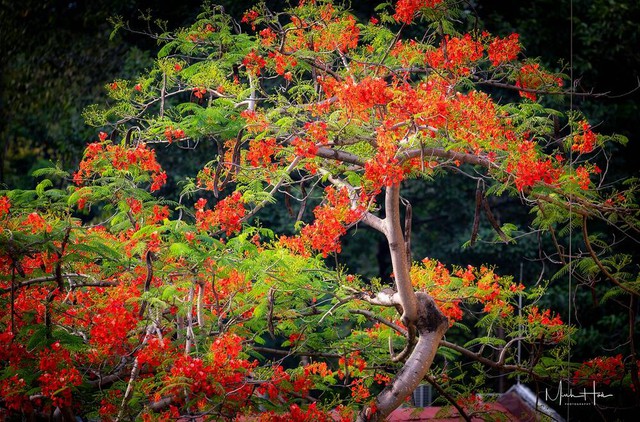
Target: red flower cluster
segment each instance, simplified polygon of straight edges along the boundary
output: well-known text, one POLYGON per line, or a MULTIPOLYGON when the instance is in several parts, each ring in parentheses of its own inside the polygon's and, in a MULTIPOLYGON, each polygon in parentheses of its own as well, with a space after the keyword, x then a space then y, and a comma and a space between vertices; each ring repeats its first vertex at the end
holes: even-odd
POLYGON ((341 251, 340 237, 346 233, 346 225, 354 223, 361 217, 362 211, 351 208, 351 199, 350 201, 348 190, 345 188, 338 190, 330 186, 325 189, 326 199, 326 203, 314 209, 315 220, 313 224, 305 226, 301 231, 301 237, 305 244, 309 245, 313 249, 321 252, 325 258, 331 253, 341 251))
POLYGON ((397 134, 393 131, 388 131, 384 129, 380 128, 377 134, 377 151, 375 155, 365 163, 365 168, 364 177, 370 184, 367 188, 368 192, 375 194, 379 193, 382 187, 386 186, 389 187, 400 183, 404 178, 405 174, 411 170, 411 162, 407 163, 406 167, 401 166, 398 160, 395 156, 398 148, 397 134))
MULTIPOLYGON (((316 403, 312 403, 307 407, 306 411, 296 404, 290 405, 288 413, 278 414, 272 411, 264 412, 260 414, 260 416, 255 419, 258 422, 305 422, 309 421, 324 422, 329 422, 334 420, 334 419, 321 410, 316 407, 316 403)), ((254 420, 252 417, 250 420, 254 420)))
POLYGON ((328 144, 327 124, 322 121, 306 122, 304 126, 306 132, 311 139, 317 143, 324 144, 328 144))
POLYGON ((531 141, 523 141, 518 147, 518 154, 515 158, 516 162, 508 164, 507 171, 515 173, 515 182, 517 189, 521 191, 529 187, 533 187, 536 183, 541 182, 552 184, 556 183, 561 173, 561 169, 555 167, 550 159, 540 160, 535 150, 535 143, 531 141))
POLYGON ((574 372, 573 381, 576 384, 586 384, 591 385, 594 383, 608 385, 613 381, 621 380, 624 376, 625 371, 623 361, 623 356, 620 354, 612 357, 598 357, 590 360, 583 363, 579 369, 574 372))
POLYGON ((278 51, 272 51, 274 52, 269 52, 268 57, 273 63, 273 65, 277 74, 285 76, 285 79, 291 79, 291 73, 286 71, 297 66, 297 61, 295 56, 282 54, 278 51))
POLYGON ((130 309, 126 308, 118 298, 112 300, 102 309, 94 309, 91 322, 92 326, 90 330, 90 344, 95 348, 98 355, 111 356, 123 355, 129 352, 129 346, 127 342, 129 332, 134 329, 138 321, 134 308, 130 309))
POLYGON ((279 240, 280 244, 295 253, 304 256, 309 256, 309 249, 319 251, 325 257, 334 252, 339 253, 341 250, 340 237, 346 233, 346 225, 355 223, 362 216, 362 208, 352 209, 351 201, 347 188, 337 190, 330 186, 325 189, 326 202, 314 209, 315 221, 311 224, 303 227, 299 237, 293 237, 281 236, 279 240))
POLYGON ((255 167, 268 167, 272 162, 272 157, 282 148, 277 143, 276 138, 270 137, 269 138, 259 139, 252 139, 249 143, 249 148, 247 152, 246 159, 255 167))
POLYGON ((185 132, 181 129, 174 129, 173 126, 170 126, 165 129, 164 134, 165 138, 167 139, 168 143, 171 143, 176 140, 179 140, 185 137, 185 132))
POLYGON ((356 378, 350 385, 351 391, 351 395, 355 401, 359 403, 363 402, 370 397, 371 394, 367 387, 364 384, 362 378, 356 378))
POLYGON ((483 57, 484 48, 481 42, 472 39, 471 34, 466 34, 462 37, 454 37, 452 38, 447 35, 438 49, 426 53, 426 61, 432 68, 444 69, 457 72, 462 75, 467 75, 471 72, 469 66, 483 57))
POLYGON ((590 174, 589 170, 585 167, 581 166, 575 169, 575 178, 578 183, 578 184, 582 190, 588 190, 591 182, 590 179, 590 174))
POLYGON ((395 8, 396 12, 393 16, 397 21, 407 24, 411 24, 414 18, 416 12, 423 8, 433 8, 439 4, 443 2, 443 0, 399 0, 395 8))
POLYGON ((465 151, 477 154, 483 151, 492 150, 506 150, 515 137, 512 133, 508 131, 499 115, 498 108, 495 103, 487 94, 476 91, 472 91, 467 94, 456 93, 455 97, 447 99, 446 104, 447 125, 449 134, 456 142, 465 141, 468 146, 465 151))
POLYGON ((152 192, 160 189, 166 182, 167 176, 157 161, 155 151, 146 147, 146 144, 142 143, 134 147, 130 147, 119 145, 104 145, 101 143, 92 143, 87 146, 84 157, 79 166, 79 170, 74 175, 73 180, 78 185, 82 185, 84 180, 94 175, 101 175, 112 169, 135 173, 144 172, 148 173, 151 178, 151 185, 150 189, 152 192))
POLYGON ((563 323, 559 315, 555 315, 552 319, 551 316, 551 312, 548 308, 541 313, 536 305, 530 308, 528 317, 527 317, 529 324, 538 324, 543 325, 548 327, 559 326, 563 324, 563 323))
POLYGON ((294 146, 294 150, 295 154, 302 157, 311 158, 315 157, 318 151, 318 147, 315 143, 310 140, 305 139, 296 137, 291 141, 291 145, 294 146))
POLYGON ((489 45, 487 49, 489 58, 491 61, 493 66, 498 66, 504 63, 515 59, 522 49, 519 43, 519 36, 517 33, 513 33, 506 38, 502 38, 496 37, 489 45))
POLYGON ((32 407, 28 396, 24 392, 26 389, 26 384, 25 380, 17 375, 0 380, 0 396, 3 400, 5 405, 9 410, 24 411, 32 407))
MULTIPOLYGON (((184 392, 184 388, 188 388, 190 397, 198 404, 207 405, 207 400, 200 400, 201 398, 226 396, 226 400, 235 401, 246 400, 247 396, 251 394, 252 387, 244 381, 246 373, 253 368, 254 364, 244 359, 238 359, 243 339, 234 334, 224 333, 218 336, 211 345, 209 351, 210 359, 205 360, 188 355, 172 356, 173 364, 165 379, 165 384, 175 386, 162 391, 162 395, 171 392, 178 397, 184 392)), ((161 393, 157 393, 158 399, 161 393)))
MULTIPOLYGON (((562 79, 540 69, 540 65, 536 63, 534 64, 526 64, 521 67, 516 79, 516 87, 532 90, 540 90, 549 89, 555 86, 561 87, 563 84, 562 79)), ((520 95, 533 101, 536 101, 537 97, 537 93, 528 91, 519 91, 520 95)))
POLYGON ((381 106, 387 104, 393 97, 393 95, 384 79, 367 76, 357 84, 350 79, 340 84, 335 85, 335 92, 341 105, 350 113, 359 117, 366 121, 369 119, 369 110, 376 106, 381 106))
POLYGON ((72 400, 70 387, 81 385, 82 379, 80 374, 73 364, 68 350, 61 348, 60 343, 56 342, 48 350, 44 350, 41 354, 39 368, 42 373, 38 379, 42 389, 42 394, 52 399, 53 405, 59 407, 63 407, 71 405, 72 400))
POLYGON ((162 222, 163 220, 168 218, 170 213, 169 208, 170 207, 166 206, 161 207, 158 205, 154 205, 153 210, 153 214, 151 218, 151 220, 152 224, 156 224, 162 222))
POLYGON ((218 228, 225 231, 227 236, 241 229, 242 219, 246 213, 241 193, 236 191, 229 196, 218 202, 213 210, 204 210, 207 200, 203 198, 199 199, 195 205, 196 211, 196 224, 199 229, 204 230, 215 230, 218 228))
POLYGON ((243 60, 243 64, 245 65, 247 72, 256 75, 260 75, 261 71, 266 65, 266 60, 261 56, 254 51, 256 50, 252 50, 243 60))
POLYGON ((254 30, 255 32, 255 22, 259 16, 259 12, 253 9, 252 9, 247 11, 246 11, 243 16, 241 22, 243 23, 250 24, 253 31, 254 30))
POLYGON ((1 198, 0 196, 0 217, 4 216, 4 215, 8 214, 11 207, 10 199, 6 196, 2 196, 1 198))
POLYGON ((131 213, 135 215, 140 213, 142 210, 142 202, 139 200, 130 197, 126 199, 126 202, 130 209, 131 213))
POLYGON ((150 337, 143 348, 138 351, 137 356, 139 364, 142 365, 146 364, 152 367, 160 366, 169 354, 169 350, 170 342, 167 340, 160 339, 156 337, 150 337))
POLYGON ((336 50, 344 52, 357 47, 360 33, 360 31, 353 16, 348 16, 343 19, 335 19, 330 21, 331 17, 327 14, 325 18, 326 25, 320 28, 318 28, 320 31, 313 44, 314 51, 332 51, 336 50))
POLYGON ((591 129, 591 127, 588 122, 582 121, 580 125, 582 129, 580 133, 574 135, 571 149, 580 153, 588 153, 593 151, 597 142, 597 136, 591 129))
POLYGON ((261 41, 262 45, 266 47, 268 47, 272 46, 275 42, 277 38, 277 34, 270 28, 267 28, 260 31, 259 34, 261 41))
POLYGON ((360 355, 360 351, 355 351, 347 356, 340 357, 338 362, 340 369, 338 372, 338 378, 343 379, 345 375, 342 371, 344 368, 348 373, 353 374, 353 373, 360 374, 367 368, 367 363, 360 355))
MULTIPOLYGON (((513 307, 504 300, 501 287, 498 281, 499 277, 492 272, 489 272, 484 266, 480 271, 485 271, 484 275, 477 281, 477 290, 473 295, 484 305, 483 312, 490 313, 493 311, 499 312, 501 316, 505 316, 513 311, 513 307)), ((514 287, 512 284, 510 287, 514 287)))
POLYGON ((29 214, 23 224, 30 229, 32 234, 39 233, 37 232, 45 231, 49 234, 52 230, 52 226, 46 222, 46 221, 38 212, 33 212, 29 214))

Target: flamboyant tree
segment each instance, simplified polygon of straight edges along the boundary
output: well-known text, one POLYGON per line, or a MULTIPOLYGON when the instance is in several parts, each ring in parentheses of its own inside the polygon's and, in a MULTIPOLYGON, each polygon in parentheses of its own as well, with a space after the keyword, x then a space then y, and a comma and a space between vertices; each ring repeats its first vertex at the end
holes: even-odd
POLYGON ((485 32, 457 33, 453 25, 458 15, 455 2, 442 0, 400 1, 391 9, 385 6, 365 24, 332 2, 306 2, 280 13, 259 4, 242 16, 249 33, 217 6, 208 6, 190 28, 151 34, 162 44, 155 66, 136 80, 115 80, 106 86, 113 102, 86 110, 87 121, 102 128, 98 139, 87 146, 79 169, 72 174, 57 168, 37 171, 43 179, 33 191, 5 191, 0 198, 0 301, 4 310, 0 317, 0 405, 6 414, 60 414, 69 421, 80 413, 109 420, 175 418, 189 415, 221 420, 384 420, 424 381, 432 383, 463 418, 488 410, 474 393, 490 391, 489 372, 519 374, 527 380, 612 383, 640 392, 633 334, 638 283, 630 257, 612 252, 609 237, 635 240, 639 227, 633 180, 618 187, 606 183, 607 143, 622 139, 595 134, 587 118, 572 110, 564 114, 540 105, 542 96, 569 95, 565 77, 547 72, 536 61, 523 59, 517 34, 501 38, 485 32), (481 217, 495 229, 495 241, 512 242, 529 230, 551 238, 564 273, 583 284, 607 283, 611 297, 629 308, 628 345, 619 356, 595 357, 581 366, 570 361, 571 328, 554 311, 538 307, 544 286, 526 287, 490 266, 449 267, 433 259, 411 256, 411 198, 403 194, 404 186, 425 184, 446 173, 472 178, 478 185, 474 221, 469 221, 471 243, 477 242, 481 217), (389 279, 362 279, 339 260, 343 235, 365 225, 386 237, 393 273, 389 279), (163 149, 188 149, 211 160, 193 178, 177 181, 157 160, 163 149), (487 198, 516 196, 533 214, 530 228, 498 223, 487 198), (287 208, 291 225, 282 233, 267 225, 270 207, 287 208), (590 226, 606 227, 605 234, 591 234, 590 226), (167 184, 181 190, 168 200, 167 184))

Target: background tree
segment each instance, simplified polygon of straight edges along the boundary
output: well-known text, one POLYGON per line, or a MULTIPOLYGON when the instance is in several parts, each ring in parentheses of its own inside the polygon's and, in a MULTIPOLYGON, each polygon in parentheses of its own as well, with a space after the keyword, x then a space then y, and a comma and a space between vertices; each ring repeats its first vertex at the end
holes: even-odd
POLYGON ((487 410, 473 392, 490 390, 488 370, 521 373, 533 381, 610 382, 631 395, 630 384, 639 389, 633 335, 635 313, 629 312, 630 344, 621 357, 595 358, 578 370, 566 357, 574 333, 559 316, 536 305, 544 290, 541 286, 525 294, 529 303, 520 314, 513 311, 524 286, 486 266, 448 268, 435 259, 412 260, 412 193, 446 174, 468 177, 475 184, 470 243, 485 236, 478 223, 485 218, 498 241, 512 242, 530 227, 497 223, 489 198, 516 197, 535 214, 531 225, 540 234, 546 232, 570 271, 586 283, 610 283, 610 296, 635 301, 638 281, 627 255, 610 255, 606 242, 590 235, 588 222, 602 220, 633 240, 637 227, 633 182, 619 189, 606 184, 595 162, 606 143, 622 139, 595 134, 586 119, 575 111, 563 114, 538 104, 539 97, 563 94, 562 79, 531 60, 519 61, 521 47, 517 36, 495 36, 485 32, 459 33, 450 24, 460 11, 442 1, 399 2, 389 14, 382 9, 365 25, 333 4, 302 4, 280 14, 257 5, 241 20, 258 35, 245 34, 218 6, 208 6, 192 26, 174 31, 151 32, 163 45, 151 70, 132 80, 117 79, 108 85, 109 105, 87 109, 87 119, 109 131, 87 147, 78 170, 72 177, 59 168, 37 171, 44 179, 34 191, 9 191, 2 197, 4 300, 3 396, 6 409, 31 414, 57 410, 71 420, 75 411, 119 419, 163 413, 235 418, 322 420, 333 408, 364 421, 385 418, 425 379, 433 383, 464 417, 487 410), (369 226, 385 240, 393 276, 372 279, 355 276, 337 260, 343 234, 355 226, 369 226), (156 158, 166 145, 211 158, 194 179, 185 180, 174 202, 157 196, 169 177, 156 158), (280 197, 298 230, 280 235, 264 228, 269 203, 280 197), (502 104, 477 87, 508 89, 523 100, 502 104), (561 237, 580 227, 584 245, 566 254, 561 237), (419 37, 403 36, 414 20, 425 19, 419 37), (73 178, 73 187, 54 189, 56 178, 73 178), (84 225, 76 217, 91 210, 94 222, 84 225), (520 341, 526 354, 520 361, 513 351, 520 341), (465 359, 485 366, 466 367, 465 359))

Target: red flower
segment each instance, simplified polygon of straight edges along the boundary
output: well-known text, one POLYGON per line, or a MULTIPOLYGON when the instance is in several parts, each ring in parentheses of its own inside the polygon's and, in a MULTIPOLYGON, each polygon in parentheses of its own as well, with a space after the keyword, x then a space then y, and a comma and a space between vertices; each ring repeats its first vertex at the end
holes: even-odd
POLYGON ((153 210, 152 223, 155 224, 161 222, 169 217, 169 210, 168 206, 161 207, 157 205, 154 205, 153 210))
MULTIPOLYGON (((522 66, 516 79, 516 87, 524 88, 532 90, 541 90, 550 88, 554 86, 562 86, 562 79, 558 78, 551 74, 540 69, 539 64, 535 63, 536 64, 526 64, 522 66)), ((536 101, 537 97, 536 92, 520 91, 520 96, 536 101)))
POLYGON ((519 35, 515 33, 506 38, 495 38, 488 47, 488 56, 491 61, 493 66, 497 66, 501 64, 515 59, 520 52, 519 35))
POLYGON ((152 176, 152 183, 150 188, 151 192, 157 191, 158 190, 165 184, 167 179, 167 175, 165 172, 161 172, 152 176))
POLYGON ((416 12, 423 8, 433 8, 444 1, 442 0, 398 0, 396 7, 396 12, 393 17, 399 22, 407 24, 411 24, 416 12))
POLYGON ((225 231, 227 235, 240 231, 243 217, 246 213, 241 193, 236 190, 233 194, 218 202, 213 210, 204 210, 207 202, 205 198, 200 198, 195 205, 196 213, 196 226, 202 230, 214 230, 218 228, 225 231))
POLYGON ((139 214, 142 210, 142 202, 134 198, 128 198, 127 197, 126 202, 129 207, 131 212, 135 215, 135 214, 139 214))
POLYGON ((260 37, 262 45, 266 47, 270 47, 271 46, 275 43, 277 36, 277 35, 272 29, 268 28, 265 29, 259 32, 260 37))
POLYGON ((551 318, 551 310, 547 309, 540 313, 537 306, 534 306, 529 310, 528 321, 531 324, 540 324, 548 327, 559 326, 563 324, 561 320, 559 314, 551 318))
POLYGON ((28 215, 26 220, 24 223, 25 226, 30 227, 32 233, 34 234, 44 229, 48 233, 52 231, 52 227, 50 224, 46 223, 45 219, 36 212, 32 212, 32 213, 28 215))
POLYGON ((597 142, 597 136, 591 129, 591 127, 588 122, 584 121, 580 123, 582 129, 580 134, 574 135, 572 147, 571 147, 573 151, 577 151, 580 153, 587 153, 592 152, 597 142))
POLYGON ((193 93, 197 98, 202 99, 207 92, 206 88, 202 87, 197 87, 193 88, 193 93))
POLYGON ((296 137, 291 141, 291 145, 295 147, 294 150, 297 155, 303 157, 312 158, 316 155, 318 151, 318 147, 312 141, 305 139, 300 138, 296 137))
POLYGON ((242 18, 241 22, 243 23, 250 24, 253 31, 254 29, 255 31, 255 22, 259 15, 258 11, 252 9, 245 12, 242 18))
POLYGON ((266 66, 266 62, 264 58, 256 53, 253 49, 243 60, 243 64, 246 66, 247 72, 252 73, 256 75, 260 75, 260 70, 266 66))
POLYGON ((608 385, 613 381, 619 380, 624 377, 625 371, 622 354, 611 357, 598 357, 585 362, 579 369, 574 372, 573 382, 577 384, 584 384, 591 385, 594 383, 608 385))
POLYGON ((252 139, 249 143, 249 149, 245 158, 255 167, 261 166, 266 167, 270 164, 274 155, 281 147, 277 143, 275 138, 272 137, 258 140, 252 139))
POLYGON ((9 198, 7 196, 3 196, 1 197, 0 198, 0 217, 1 217, 9 213, 9 212, 11 205, 9 198))
POLYGON ((462 37, 452 37, 446 36, 438 50, 426 52, 426 62, 432 67, 445 69, 458 72, 461 74, 466 75, 470 73, 470 65, 482 58, 484 46, 480 42, 472 39, 471 35, 466 34, 462 37))
POLYGON ((513 159, 517 161, 507 166, 507 171, 514 171, 515 175, 515 182, 517 189, 521 191, 529 187, 533 187, 537 183, 541 182, 549 184, 556 183, 561 173, 561 169, 554 167, 552 160, 548 159, 542 161, 535 150, 535 143, 531 141, 523 141, 518 147, 519 154, 513 159))
POLYGON ((575 174, 576 172, 576 180, 578 184, 582 190, 587 190, 589 189, 590 181, 590 173, 588 169, 583 166, 581 166, 576 169, 575 174))

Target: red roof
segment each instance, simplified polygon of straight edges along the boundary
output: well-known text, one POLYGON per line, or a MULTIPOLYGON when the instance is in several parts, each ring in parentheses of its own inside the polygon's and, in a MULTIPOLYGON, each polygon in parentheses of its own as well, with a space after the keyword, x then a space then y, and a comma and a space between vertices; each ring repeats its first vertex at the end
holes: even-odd
MULTIPOLYGON (((441 407, 427 407, 425 408, 400 408, 393 411, 387 419, 391 422, 420 421, 443 422, 459 422, 461 419, 456 409, 452 407, 443 408, 441 407)), ((470 419, 475 422, 481 422, 487 420, 488 414, 493 413, 503 415, 501 420, 512 421, 518 421, 519 419, 509 412, 505 407, 498 403, 492 402, 483 405, 485 409, 481 412, 476 412, 476 416, 470 419)))

